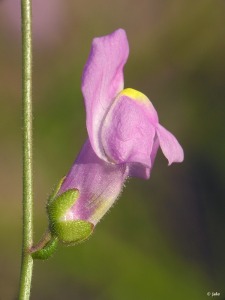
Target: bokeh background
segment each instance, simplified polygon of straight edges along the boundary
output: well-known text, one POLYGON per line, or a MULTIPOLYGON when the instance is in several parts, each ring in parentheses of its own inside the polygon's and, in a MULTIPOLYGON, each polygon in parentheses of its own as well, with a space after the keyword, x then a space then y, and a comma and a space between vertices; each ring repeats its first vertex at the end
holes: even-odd
MULTIPOLYGON (((66 174, 86 138, 85 113, 80 87, 82 70, 88 55, 92 38, 110 33, 120 27, 126 29, 130 45, 130 56, 125 69, 125 86, 137 89, 149 96, 158 111, 161 123, 177 136, 185 151, 185 163, 168 166, 162 154, 158 153, 150 181, 131 179, 118 202, 97 227, 93 235, 87 242, 74 247, 60 247, 54 257, 45 262, 35 261, 31 299, 128 300, 154 300, 173 299, 194 300, 209 299, 207 292, 219 292, 218 299, 225 299, 225 149, 225 0, 173 0, 169 1, 157 0, 118 0, 110 1, 102 0, 88 1, 33 0, 34 36, 34 192, 34 215, 35 241, 39 240, 47 225, 45 206, 46 200, 55 183, 66 174)), ((22 201, 21 120, 21 50, 18 0, 0 0, 0 132, 1 136, 0 159, 0 300, 16 299, 20 265, 22 201)))

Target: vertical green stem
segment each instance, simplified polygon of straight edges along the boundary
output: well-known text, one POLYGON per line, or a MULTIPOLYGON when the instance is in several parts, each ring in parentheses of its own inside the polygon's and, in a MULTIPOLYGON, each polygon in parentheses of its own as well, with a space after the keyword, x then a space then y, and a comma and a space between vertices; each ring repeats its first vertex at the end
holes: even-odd
POLYGON ((32 246, 33 240, 32 217, 33 201, 32 176, 32 34, 31 27, 32 23, 31 10, 31 0, 21 0, 22 36, 22 90, 23 112, 23 227, 22 256, 20 280, 19 300, 28 300, 30 296, 30 292, 33 266, 33 260, 29 250, 32 246))

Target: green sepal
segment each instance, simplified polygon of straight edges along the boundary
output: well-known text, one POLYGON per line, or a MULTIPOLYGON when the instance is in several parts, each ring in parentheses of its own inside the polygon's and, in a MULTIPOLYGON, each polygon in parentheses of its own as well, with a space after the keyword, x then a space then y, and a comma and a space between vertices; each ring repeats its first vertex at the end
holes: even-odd
POLYGON ((57 248, 58 244, 58 238, 56 237, 52 237, 52 238, 43 248, 32 253, 32 258, 34 259, 38 259, 45 260, 49 258, 53 255, 57 248))
POLYGON ((65 221, 57 222, 53 224, 53 231, 58 234, 57 235, 60 241, 65 244, 70 245, 77 244, 75 243, 81 242, 88 238, 91 234, 93 230, 94 226, 92 223, 82 220, 72 220, 70 221, 65 221))
POLYGON ((70 189, 58 196, 56 196, 61 186, 60 182, 58 187, 51 197, 47 204, 47 210, 49 217, 49 226, 52 236, 58 237, 59 241, 63 243, 68 245, 72 245, 82 241, 88 238, 91 234, 93 230, 94 225, 88 221, 80 220, 70 220, 64 221, 63 218, 67 211, 74 205, 77 200, 79 196, 79 191, 76 189, 70 189))
POLYGON ((50 230, 51 228, 53 223, 57 222, 61 221, 60 220, 67 211, 76 201, 79 195, 79 191, 76 189, 70 189, 60 195, 56 197, 47 204, 47 211, 49 216, 50 226, 50 230))

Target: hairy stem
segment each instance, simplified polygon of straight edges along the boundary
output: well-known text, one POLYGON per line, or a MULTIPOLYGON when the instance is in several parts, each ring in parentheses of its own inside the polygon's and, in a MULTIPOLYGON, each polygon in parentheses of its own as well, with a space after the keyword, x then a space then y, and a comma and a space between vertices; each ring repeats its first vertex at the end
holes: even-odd
POLYGON ((33 208, 32 167, 32 36, 31 27, 32 23, 31 12, 31 0, 21 0, 22 46, 22 92, 23 114, 23 229, 22 252, 22 256, 20 280, 19 300, 28 300, 30 296, 31 282, 32 276, 33 260, 29 250, 32 246, 33 240, 33 230, 32 226, 33 220, 32 212, 33 208))

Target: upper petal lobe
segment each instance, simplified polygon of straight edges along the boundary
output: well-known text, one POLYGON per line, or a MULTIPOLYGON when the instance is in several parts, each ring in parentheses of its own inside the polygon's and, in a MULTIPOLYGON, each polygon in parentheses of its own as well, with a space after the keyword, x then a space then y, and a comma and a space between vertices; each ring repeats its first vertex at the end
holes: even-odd
POLYGON ((116 96, 123 88, 124 83, 123 72, 123 68, 127 60, 129 52, 129 47, 125 31, 121 29, 119 29, 109 35, 97 38, 93 40, 90 54, 83 73, 82 82, 82 91, 84 98, 86 110, 86 121, 90 142, 96 154, 102 159, 106 160, 99 138, 99 132, 103 118, 116 96))

